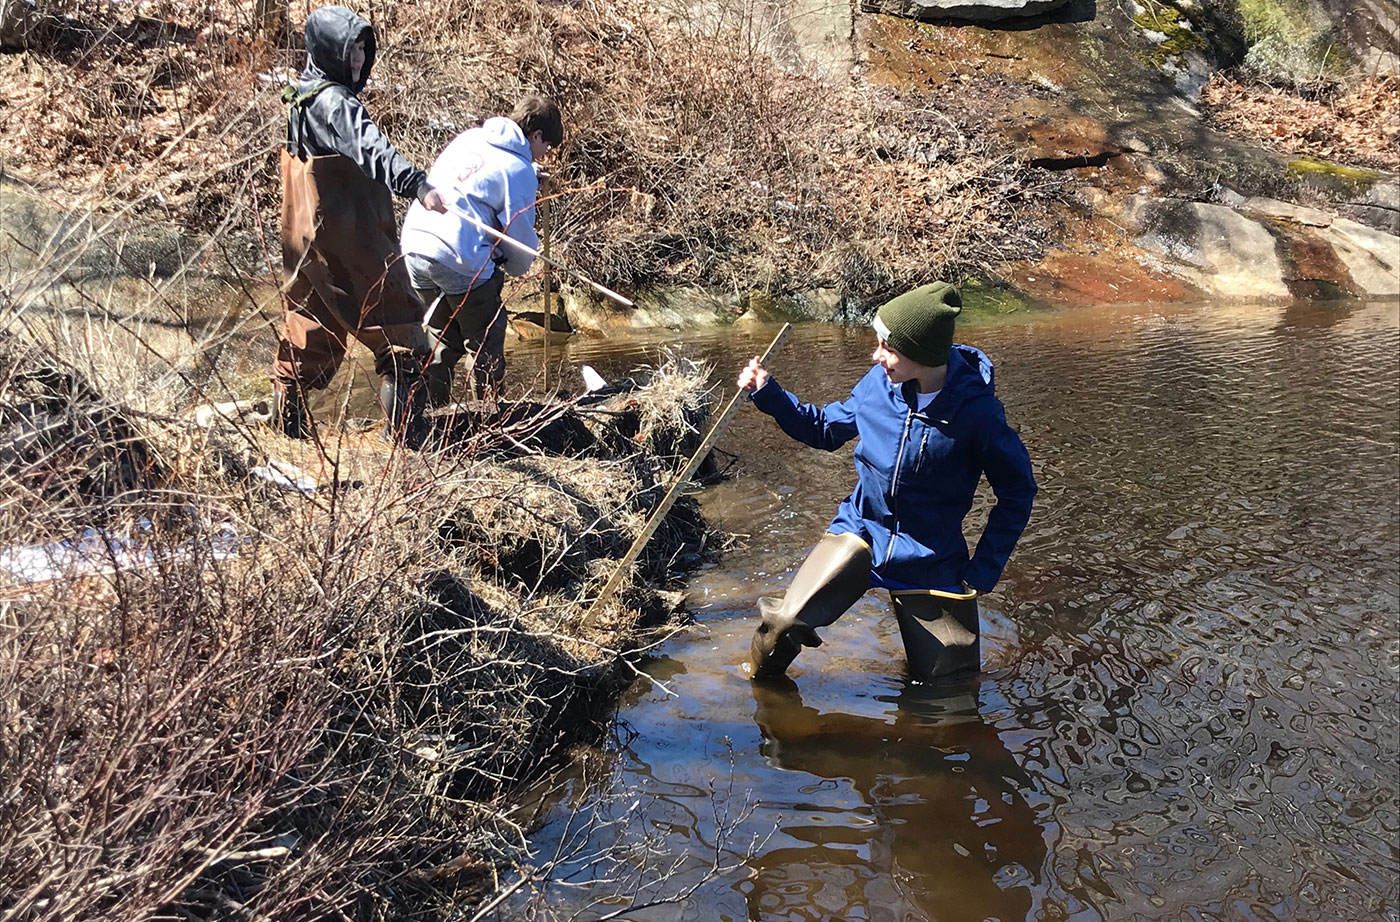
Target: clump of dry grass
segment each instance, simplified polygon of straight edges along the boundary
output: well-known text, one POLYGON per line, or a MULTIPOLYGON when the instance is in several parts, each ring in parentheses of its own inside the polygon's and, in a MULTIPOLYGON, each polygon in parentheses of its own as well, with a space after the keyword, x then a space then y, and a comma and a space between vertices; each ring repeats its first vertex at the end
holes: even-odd
MULTIPOLYGON (((0 911, 14 919, 279 918, 437 919, 495 887, 495 870, 523 861, 524 837, 501 800, 577 734, 580 708, 628 671, 617 653, 638 637, 635 619, 606 618, 592 633, 578 634, 579 613, 638 527, 661 476, 641 451, 611 459, 440 453, 407 455, 334 437, 296 460, 323 484, 309 496, 275 490, 246 475, 250 465, 289 446, 236 418, 191 438, 189 417, 134 408, 101 393, 81 372, 49 351, 13 334, 0 337, 0 550, 69 538, 92 525, 85 565, 36 583, 0 568, 0 789, 8 821, 0 827, 0 911), (105 459, 138 449, 140 458, 178 458, 128 469, 105 459)), ((659 535, 651 573, 700 533, 659 535)), ((637 605, 653 592, 639 584, 629 598, 637 605)))

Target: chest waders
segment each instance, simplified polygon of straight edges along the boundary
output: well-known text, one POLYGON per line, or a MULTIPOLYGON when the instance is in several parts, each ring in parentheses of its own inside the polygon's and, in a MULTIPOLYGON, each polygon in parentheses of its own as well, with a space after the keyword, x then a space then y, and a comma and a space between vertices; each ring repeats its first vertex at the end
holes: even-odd
MULTIPOLYGON (((424 391, 418 379, 431 351, 422 327, 423 309, 400 258, 390 192, 386 186, 370 179, 351 159, 339 154, 305 156, 296 143, 296 154, 285 148, 280 155, 283 192, 281 233, 284 285, 283 322, 272 373, 281 427, 288 436, 303 437, 310 431, 304 392, 327 387, 345 357, 349 338, 356 338, 374 354, 374 372, 382 378, 379 397, 388 421, 387 434, 415 449, 425 438, 424 391)), ((304 94, 289 97, 288 147, 293 146, 292 120, 305 118, 305 106, 331 83, 326 81, 304 94)))
MULTIPOLYGON (((755 679, 782 676, 804 646, 819 647, 822 642, 815 629, 835 622, 868 590, 873 557, 870 547, 857 534, 826 534, 799 569, 782 600, 760 599, 761 620, 751 642, 751 665, 755 679)), ((891 591, 891 600, 906 653, 909 673, 917 680, 930 682, 967 676, 980 670, 980 622, 975 592, 951 593, 934 590, 891 591)))

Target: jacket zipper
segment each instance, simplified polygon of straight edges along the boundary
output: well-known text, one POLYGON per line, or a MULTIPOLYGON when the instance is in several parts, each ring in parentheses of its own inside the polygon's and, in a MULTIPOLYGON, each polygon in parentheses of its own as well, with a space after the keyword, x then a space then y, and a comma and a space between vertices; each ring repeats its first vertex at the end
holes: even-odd
POLYGON ((899 476, 901 471, 904 452, 913 416, 912 407, 907 413, 900 441, 891 487, 890 502, 893 521, 886 556, 884 563, 888 563, 892 555, 896 536, 898 531, 897 493, 899 476))

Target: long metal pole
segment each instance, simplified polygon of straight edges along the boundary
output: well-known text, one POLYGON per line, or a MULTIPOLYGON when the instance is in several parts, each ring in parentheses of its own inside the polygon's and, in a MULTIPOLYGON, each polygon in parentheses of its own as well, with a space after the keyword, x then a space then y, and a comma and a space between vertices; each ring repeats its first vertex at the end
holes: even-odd
MULTIPOLYGON (((581 626, 588 627, 606 602, 630 572, 638 557, 683 489, 736 413, 746 393, 741 387, 730 401, 681 471, 625 555, 618 563, 611 576, 584 616, 581 626)), ((792 325, 785 323, 761 357, 760 363, 766 362, 779 348, 790 332, 792 325)))
POLYGON ((635 308, 634 302, 596 282, 577 270, 550 259, 538 251, 512 238, 453 205, 447 204, 447 210, 476 227, 499 242, 509 245, 540 259, 546 264, 570 274, 607 297, 629 308, 635 308))

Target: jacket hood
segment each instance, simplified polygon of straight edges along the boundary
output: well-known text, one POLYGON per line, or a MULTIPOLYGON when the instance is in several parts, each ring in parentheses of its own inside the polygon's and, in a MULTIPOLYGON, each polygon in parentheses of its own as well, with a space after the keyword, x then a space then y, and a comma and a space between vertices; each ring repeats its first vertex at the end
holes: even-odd
POLYGON ((479 129, 485 134, 487 142, 493 146, 519 155, 528 163, 533 163, 529 143, 520 127, 511 118, 498 116, 487 119, 479 129))
POLYGON ((375 40, 373 28, 368 22, 346 7, 340 6, 325 6, 315 9, 307 18, 304 31, 307 54, 307 63, 299 81, 303 87, 328 80, 346 87, 357 94, 367 83, 375 58, 375 40), (362 37, 365 42, 365 62, 358 79, 353 83, 350 79, 350 52, 354 43, 362 37))
MULTIPOLYGON (((979 349, 966 345, 954 344, 950 352, 947 377, 938 399, 945 412, 950 414, 963 404, 978 397, 994 395, 994 371, 991 359, 979 349)), ((906 400, 913 392, 906 392, 906 400)))

